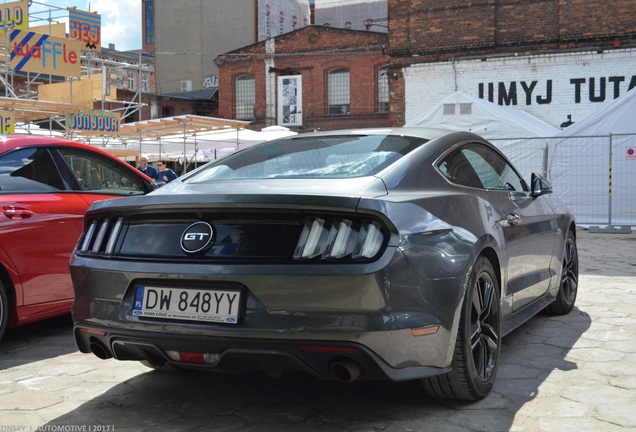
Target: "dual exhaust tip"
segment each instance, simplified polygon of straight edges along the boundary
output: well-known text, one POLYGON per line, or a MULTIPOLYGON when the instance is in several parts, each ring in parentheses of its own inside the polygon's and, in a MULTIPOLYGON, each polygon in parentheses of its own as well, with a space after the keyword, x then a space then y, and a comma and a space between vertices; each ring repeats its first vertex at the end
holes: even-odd
MULTIPOLYGON (((348 359, 342 359, 331 362, 329 366, 329 370, 333 378, 342 382, 347 383, 355 381, 364 377, 363 371, 360 365, 355 361, 348 359)), ((90 343, 89 347, 92 353, 99 358, 103 360, 109 359, 113 357, 111 351, 99 341, 94 340, 90 343)))

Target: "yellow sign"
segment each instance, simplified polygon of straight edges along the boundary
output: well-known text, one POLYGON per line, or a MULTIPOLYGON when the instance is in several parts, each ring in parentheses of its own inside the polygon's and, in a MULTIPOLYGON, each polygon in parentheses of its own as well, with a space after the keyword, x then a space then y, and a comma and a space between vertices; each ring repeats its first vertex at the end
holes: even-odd
POLYGON ((0 134, 11 134, 15 133, 15 116, 14 112, 10 111, 0 110, 0 134))
POLYGON ((101 16, 95 13, 83 11, 73 8, 68 8, 69 14, 69 21, 70 37, 79 40, 82 45, 82 49, 97 52, 101 52, 101 16))
POLYGON ((10 32, 11 66, 15 71, 40 73, 70 77, 77 77, 81 76, 80 41, 27 31, 14 30, 10 32))
POLYGON ((73 130, 87 132, 88 134, 99 135, 116 135, 119 133, 120 117, 120 113, 102 110, 90 110, 86 113, 80 113, 73 115, 67 116, 66 123, 69 128, 73 130))
POLYGON ((28 10, 28 0, 23 0, 15 2, 0 4, 0 28, 9 28, 27 30, 29 21, 28 10))

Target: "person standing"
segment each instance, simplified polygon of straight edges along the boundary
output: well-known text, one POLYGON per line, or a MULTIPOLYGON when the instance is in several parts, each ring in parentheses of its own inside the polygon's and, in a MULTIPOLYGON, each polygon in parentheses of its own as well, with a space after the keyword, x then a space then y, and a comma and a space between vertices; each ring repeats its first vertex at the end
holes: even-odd
POLYGON ((173 180, 177 178, 176 173, 172 169, 168 168, 165 161, 157 161, 157 166, 158 170, 155 178, 156 181, 168 183, 173 180))
POLYGON ((139 160, 140 164, 137 168, 137 169, 145 174, 149 177, 154 179, 157 175, 157 171, 153 166, 149 165, 148 166, 148 161, 147 157, 143 156, 141 156, 139 160))

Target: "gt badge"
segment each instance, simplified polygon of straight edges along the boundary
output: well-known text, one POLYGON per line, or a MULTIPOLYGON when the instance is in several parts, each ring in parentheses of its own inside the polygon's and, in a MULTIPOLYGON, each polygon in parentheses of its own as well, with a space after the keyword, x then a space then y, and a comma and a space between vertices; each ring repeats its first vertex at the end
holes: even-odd
POLYGON ((206 222, 199 221, 189 226, 182 234, 180 243, 183 251, 189 254, 206 253, 214 243, 215 239, 215 231, 213 227, 206 222))

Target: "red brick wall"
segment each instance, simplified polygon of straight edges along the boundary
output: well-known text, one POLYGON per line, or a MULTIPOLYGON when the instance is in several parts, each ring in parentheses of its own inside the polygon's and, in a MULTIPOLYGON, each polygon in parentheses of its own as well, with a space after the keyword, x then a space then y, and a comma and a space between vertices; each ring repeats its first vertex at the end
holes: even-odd
POLYGON ((468 2, 464 0, 388 0, 389 20, 389 54, 393 56, 410 56, 416 54, 422 57, 416 61, 439 61, 460 55, 476 55, 524 51, 596 46, 613 46, 615 37, 621 38, 621 44, 636 43, 636 1, 632 0, 480 0, 468 2))
POLYGON ((219 67, 219 116, 225 118, 235 118, 234 105, 234 80, 237 76, 248 73, 254 75, 256 96, 255 119, 249 127, 259 129, 270 124, 276 124, 276 118, 267 119, 266 103, 267 99, 265 77, 270 75, 276 87, 276 76, 287 74, 302 74, 302 102, 303 128, 294 128, 302 131, 320 129, 324 130, 363 127, 387 126, 388 122, 388 113, 377 113, 377 68, 389 63, 384 51, 387 34, 338 29, 319 26, 313 26, 275 38, 273 64, 277 72, 265 71, 265 43, 261 43, 224 55, 217 63, 219 67), (326 106, 327 96, 327 72, 337 68, 347 68, 350 74, 350 115, 328 115, 326 106))
MULTIPOLYGON (((494 55, 584 48, 600 50, 636 45, 636 0, 439 0, 388 0, 389 29, 387 54, 397 69, 413 64, 446 61, 452 58, 477 56, 486 57, 494 55)), ((398 76, 397 80, 390 81, 390 125, 403 125, 405 120, 405 88, 403 80, 398 76)))

